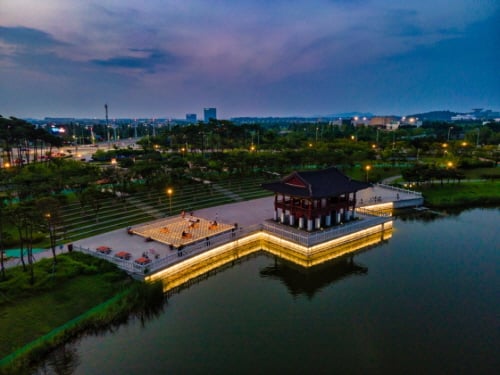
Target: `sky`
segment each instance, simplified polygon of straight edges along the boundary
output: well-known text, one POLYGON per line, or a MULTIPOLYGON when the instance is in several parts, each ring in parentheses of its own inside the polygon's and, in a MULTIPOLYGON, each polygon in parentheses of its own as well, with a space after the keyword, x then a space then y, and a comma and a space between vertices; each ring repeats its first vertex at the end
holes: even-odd
POLYGON ((495 0, 120 0, 0 0, 0 116, 24 118, 67 117, 105 118, 104 104, 108 105, 110 118, 184 118, 187 113, 196 113, 201 119, 204 107, 217 107, 217 118, 248 116, 316 116, 355 111, 384 115, 404 115, 436 110, 467 112, 474 108, 500 109, 500 1, 495 0))

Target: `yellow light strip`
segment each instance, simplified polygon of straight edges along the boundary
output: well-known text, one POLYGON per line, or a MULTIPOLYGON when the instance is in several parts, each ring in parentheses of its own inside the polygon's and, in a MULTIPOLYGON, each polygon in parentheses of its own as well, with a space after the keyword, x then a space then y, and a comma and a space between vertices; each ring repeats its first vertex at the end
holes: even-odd
POLYGON ((220 246, 182 261, 167 268, 145 277, 146 282, 158 280, 162 280, 165 292, 224 265, 258 251, 263 250, 284 259, 304 267, 311 267, 327 261, 356 251, 388 239, 392 236, 392 221, 390 221, 314 246, 309 248, 271 234, 267 232, 259 232, 220 246))

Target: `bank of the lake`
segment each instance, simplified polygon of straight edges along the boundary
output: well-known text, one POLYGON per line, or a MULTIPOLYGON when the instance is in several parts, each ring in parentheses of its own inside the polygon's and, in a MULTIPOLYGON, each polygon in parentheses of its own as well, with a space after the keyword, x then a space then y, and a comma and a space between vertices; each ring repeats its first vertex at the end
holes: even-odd
MULTIPOLYGON (((144 306, 144 298, 149 298, 151 293, 144 288, 155 289, 155 286, 149 286, 131 279, 126 273, 110 263, 85 254, 75 252, 58 255, 55 268, 52 259, 42 259, 34 264, 35 281, 32 286, 29 281, 29 272, 24 272, 21 267, 6 269, 7 280, 0 282, 0 330, 2 337, 0 341, 0 373, 22 373, 31 362, 38 361, 52 349, 83 332, 91 330, 108 329, 129 319, 131 312, 142 311, 144 306)), ((156 294, 162 298, 162 290, 160 285, 156 294)))
POLYGON ((420 186, 418 190, 422 192, 426 206, 445 209, 446 208, 472 207, 491 206, 500 206, 500 181, 463 181, 459 183, 447 183, 441 184, 437 183, 420 186))

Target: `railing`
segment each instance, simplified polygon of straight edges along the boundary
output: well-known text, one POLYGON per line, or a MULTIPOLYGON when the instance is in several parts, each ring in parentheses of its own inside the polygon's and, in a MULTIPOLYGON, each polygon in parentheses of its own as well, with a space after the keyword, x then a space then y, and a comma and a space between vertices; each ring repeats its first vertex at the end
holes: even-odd
POLYGON ((200 241, 173 249, 171 253, 163 257, 156 259, 152 259, 150 263, 142 265, 137 263, 132 260, 127 260, 119 258, 111 254, 104 254, 94 250, 75 245, 74 249, 106 260, 115 263, 120 268, 128 272, 135 274, 142 275, 154 272, 180 262, 192 256, 197 255, 216 247, 236 240, 262 230, 261 224, 247 227, 240 227, 232 231, 222 233, 200 241))
POLYGON ((378 183, 376 185, 386 189, 397 191, 408 194, 421 196, 422 194, 421 192, 405 189, 389 185, 378 183))
POLYGON ((347 234, 386 222, 390 215, 380 216, 365 216, 357 221, 350 222, 345 224, 320 231, 311 233, 302 233, 297 229, 290 227, 286 227, 268 222, 263 224, 263 230, 273 234, 281 238, 287 239, 304 246, 308 247, 340 237, 347 234))
POLYGON ((356 210, 357 213, 371 216, 384 217, 388 217, 392 216, 392 205, 391 208, 386 210, 382 209, 378 209, 362 207, 357 207, 356 210))

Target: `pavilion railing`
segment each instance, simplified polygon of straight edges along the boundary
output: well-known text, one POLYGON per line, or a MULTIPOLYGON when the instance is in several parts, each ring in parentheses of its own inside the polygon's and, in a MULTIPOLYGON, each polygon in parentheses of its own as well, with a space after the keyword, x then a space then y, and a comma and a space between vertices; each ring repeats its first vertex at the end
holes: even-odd
POLYGON ((360 220, 349 222, 333 227, 314 232, 306 233, 302 230, 269 222, 263 223, 263 230, 273 234, 281 238, 287 239, 304 246, 309 247, 340 237, 347 234, 389 221, 390 215, 378 216, 371 216, 360 215, 360 220))

